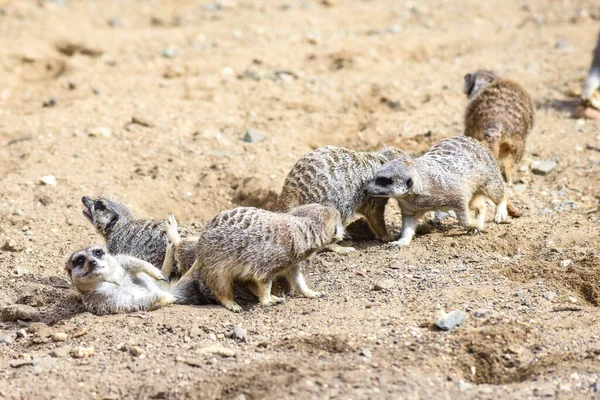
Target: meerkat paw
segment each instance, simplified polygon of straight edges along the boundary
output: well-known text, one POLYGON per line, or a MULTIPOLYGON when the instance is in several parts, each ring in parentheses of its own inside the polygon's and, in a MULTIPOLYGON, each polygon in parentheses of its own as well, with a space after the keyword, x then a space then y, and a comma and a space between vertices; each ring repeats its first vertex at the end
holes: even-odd
POLYGON ((386 247, 392 248, 405 247, 409 245, 412 239, 413 238, 400 238, 399 240, 388 243, 386 247))
POLYGON ((351 253, 356 251, 357 250, 353 247, 347 247, 341 246, 338 244, 334 243, 323 247, 321 251, 324 252, 332 252, 340 254, 346 254, 351 253))
POLYGON ((383 236, 378 238, 379 241, 384 242, 389 242, 394 241, 397 237, 398 236, 391 233, 389 233, 383 236))
POLYGON ((271 304, 278 304, 283 303, 285 302, 285 298, 281 297, 275 296, 271 294, 270 299, 271 297, 271 304))
POLYGON ((169 244, 175 244, 179 243, 181 239, 178 230, 178 225, 176 220, 173 214, 169 213, 167 219, 164 223, 166 229, 167 235, 167 240, 169 244))
POLYGON ((482 231, 481 228, 477 227, 469 227, 467 230, 467 235, 476 235, 481 234, 482 231))
POLYGON ((307 290, 303 293, 302 293, 304 297, 309 298, 319 298, 324 296, 323 293, 310 290, 307 290))
POLYGON ((240 313, 242 312, 242 308, 236 302, 232 300, 228 300, 230 301, 223 301, 222 304, 225 308, 235 313, 240 313))
POLYGON ((176 302, 176 298, 172 295, 169 293, 163 293, 165 294, 160 294, 156 301, 151 305, 150 310, 154 310, 163 307, 170 305, 176 302))

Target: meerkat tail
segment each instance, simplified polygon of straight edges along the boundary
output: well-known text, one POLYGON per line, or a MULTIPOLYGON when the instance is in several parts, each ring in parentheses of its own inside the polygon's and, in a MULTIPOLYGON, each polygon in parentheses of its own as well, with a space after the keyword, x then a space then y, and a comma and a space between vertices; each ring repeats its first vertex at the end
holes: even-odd
POLYGON ((508 199, 507 204, 507 211, 509 216, 513 218, 518 218, 522 216, 522 214, 508 199))

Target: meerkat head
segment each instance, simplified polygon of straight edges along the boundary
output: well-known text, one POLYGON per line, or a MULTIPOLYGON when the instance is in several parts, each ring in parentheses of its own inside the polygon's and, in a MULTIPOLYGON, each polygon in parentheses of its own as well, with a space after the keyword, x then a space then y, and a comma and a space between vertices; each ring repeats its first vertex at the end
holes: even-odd
POLYGON ((133 219, 134 217, 132 212, 127 207, 120 203, 106 198, 100 198, 92 199, 86 196, 81 199, 84 206, 83 214, 96 228, 103 237, 107 235, 119 220, 126 219, 133 219))
POLYGON ((320 205, 321 204, 310 204, 300 206, 290 211, 290 214, 301 217, 309 218, 316 222, 322 226, 322 238, 324 243, 338 242, 344 239, 346 232, 339 211, 332 207, 320 205))
POLYGON ((385 146, 378 152, 382 155, 389 161, 394 160, 410 160, 411 158, 407 153, 401 150, 394 147, 389 146, 385 146))
POLYGON ((465 75, 464 79, 464 83, 463 92, 471 99, 487 86, 499 78, 494 72, 485 70, 479 70, 465 75))
POLYGON ((398 198, 410 193, 412 193, 414 184, 415 175, 412 161, 392 160, 381 167, 367 186, 367 194, 373 197, 391 197, 398 198))
POLYGON ((73 253, 67 261, 65 268, 73 285, 81 292, 86 292, 92 290, 101 282, 105 280, 103 277, 111 272, 110 257, 105 246, 97 244, 93 244, 73 253))

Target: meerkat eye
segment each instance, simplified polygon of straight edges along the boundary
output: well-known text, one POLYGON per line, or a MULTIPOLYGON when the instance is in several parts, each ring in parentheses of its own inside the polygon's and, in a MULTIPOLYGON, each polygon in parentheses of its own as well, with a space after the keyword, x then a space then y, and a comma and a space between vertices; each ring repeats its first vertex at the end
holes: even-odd
POLYGON ((377 177, 375 181, 376 185, 380 186, 385 187, 389 186, 393 184, 393 180, 389 178, 383 177, 377 177))
POLYGON ((101 258, 104 254, 103 250, 95 250, 94 252, 93 250, 93 255, 97 258, 101 258))
POLYGON ((77 267, 84 265, 85 261, 85 257, 84 256, 80 256, 76 258, 74 262, 74 265, 77 267))
POLYGON ((106 209, 105 205, 102 202, 98 201, 94 203, 94 209, 97 211, 102 211, 106 209))
POLYGON ((413 184, 412 178, 408 178, 406 181, 406 186, 407 188, 411 188, 413 184))

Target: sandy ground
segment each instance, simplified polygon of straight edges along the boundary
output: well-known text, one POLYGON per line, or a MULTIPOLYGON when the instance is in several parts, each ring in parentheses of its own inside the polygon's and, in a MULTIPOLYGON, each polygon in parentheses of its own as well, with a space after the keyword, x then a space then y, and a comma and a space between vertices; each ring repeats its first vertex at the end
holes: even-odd
MULTIPOLYGON (((600 390, 600 214, 600 153, 587 145, 600 146, 600 123, 571 118, 600 26, 600 3, 596 0, 555 1, 435 0, 424 2, 348 0, 224 0, 214 3, 148 0, 0 1, 0 307, 18 307, 42 322, 6 321, 0 323, 0 398, 146 399, 213 398, 233 399, 518 398, 594 398, 600 390), (464 74, 483 67, 522 83, 534 97, 538 120, 510 197, 525 215, 508 225, 494 225, 489 211, 486 233, 467 237, 452 218, 428 228, 405 249, 393 251, 374 241, 353 242, 359 251, 349 255, 320 254, 306 275, 310 285, 328 296, 314 301, 290 295, 284 305, 266 309, 250 304, 241 315, 219 307, 173 306, 153 312, 100 317, 85 312, 63 269, 68 254, 100 238, 81 214, 80 196, 110 194, 131 206, 139 216, 162 218, 173 211, 181 223, 203 223, 221 210, 240 204, 271 207, 288 170, 304 152, 329 143, 364 150, 391 144, 417 155, 444 137, 462 134, 466 98, 461 91, 464 74), (466 322, 448 333, 431 328, 439 311, 464 310, 466 322), (535 160, 556 160, 557 167, 544 177, 530 172, 535 160), (241 141, 246 129, 260 130, 268 138, 256 144, 241 141), (233 325, 245 329, 244 341, 231 337, 233 325), (393 287, 375 292, 376 282, 392 279, 393 287), (48 174, 56 177, 56 186, 40 183, 48 174), (87 358, 80 348, 94 348, 87 358)), ((389 224, 399 229, 398 211, 390 207, 389 224)))

